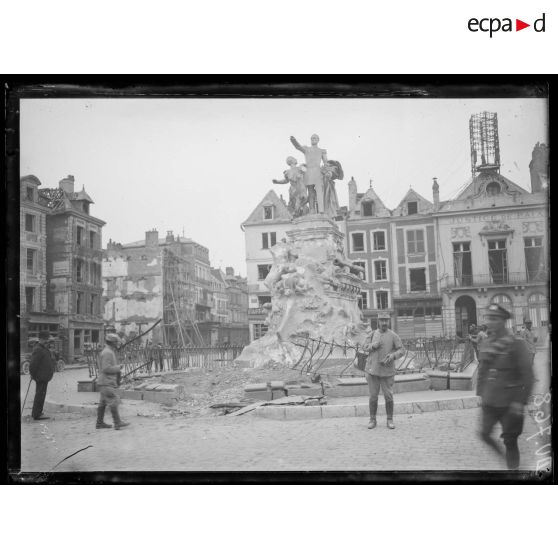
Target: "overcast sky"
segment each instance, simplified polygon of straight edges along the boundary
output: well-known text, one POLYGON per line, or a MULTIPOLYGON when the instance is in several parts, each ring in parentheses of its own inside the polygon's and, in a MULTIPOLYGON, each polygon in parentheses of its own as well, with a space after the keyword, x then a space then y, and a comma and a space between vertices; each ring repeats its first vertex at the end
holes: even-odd
POLYGON ((302 163, 304 155, 293 148, 288 138, 292 134, 305 146, 314 132, 320 136, 320 147, 327 149, 328 157, 340 161, 346 178, 336 183, 340 205, 347 205, 347 183, 353 175, 361 192, 367 191, 369 180, 386 205, 393 210, 410 186, 431 201, 433 176, 438 178, 441 200, 453 197, 470 177, 469 115, 486 110, 498 112, 502 175, 529 190, 529 161, 536 141, 547 142, 547 102, 540 99, 472 99, 450 100, 402 99, 35 99, 21 101, 21 175, 35 174, 45 187, 56 187, 60 179, 73 173, 78 191, 84 185, 94 202, 91 213, 107 222, 103 230, 103 247, 110 239, 124 243, 142 239, 146 230, 157 228, 163 237, 168 229, 192 239, 209 248, 213 267, 233 266, 236 272, 246 275, 244 237, 240 225, 271 188, 288 200, 288 185, 272 185, 272 178, 282 178, 286 156, 293 155, 302 163))

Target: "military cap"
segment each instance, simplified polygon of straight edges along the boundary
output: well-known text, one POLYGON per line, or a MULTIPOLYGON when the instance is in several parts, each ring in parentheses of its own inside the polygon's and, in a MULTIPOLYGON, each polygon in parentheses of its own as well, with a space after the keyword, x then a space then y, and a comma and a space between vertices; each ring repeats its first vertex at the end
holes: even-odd
POLYGON ((382 312, 378 313, 378 319, 385 319, 389 320, 390 318, 390 314, 386 312, 382 312))
POLYGON ((114 333, 108 333, 105 337, 105 342, 112 344, 117 345, 120 343, 120 338, 114 333))
POLYGON ((485 316, 493 316, 498 317, 504 320, 510 319, 511 315, 506 309, 499 305, 495 303, 489 305, 485 311, 485 316))
POLYGON ((524 324, 531 324, 533 323, 531 319, 527 318, 528 319, 524 319, 524 324))
POLYGON ((44 330, 41 330, 38 335, 39 339, 44 340, 48 340, 50 336, 48 331, 44 330))

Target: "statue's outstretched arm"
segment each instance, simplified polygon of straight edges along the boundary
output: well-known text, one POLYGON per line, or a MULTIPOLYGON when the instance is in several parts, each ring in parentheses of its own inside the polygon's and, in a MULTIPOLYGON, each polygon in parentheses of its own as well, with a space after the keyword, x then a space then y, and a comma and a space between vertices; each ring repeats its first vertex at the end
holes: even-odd
POLYGON ((304 153, 305 152, 304 149, 299 143, 294 136, 291 136, 290 139, 291 142, 296 149, 304 153))
POLYGON ((289 180, 287 178, 283 178, 285 179, 279 180, 274 179, 271 181, 275 184, 285 184, 289 183, 289 180))

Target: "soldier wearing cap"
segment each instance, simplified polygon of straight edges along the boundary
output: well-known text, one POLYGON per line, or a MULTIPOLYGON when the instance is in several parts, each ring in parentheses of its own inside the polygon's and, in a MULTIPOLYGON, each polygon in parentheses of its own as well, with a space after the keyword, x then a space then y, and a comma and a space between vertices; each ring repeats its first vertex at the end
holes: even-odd
POLYGON ((525 341, 529 352, 531 356, 531 361, 533 364, 536 353, 536 342, 538 341, 538 337, 534 333, 531 328, 532 328, 532 321, 529 319, 525 319, 524 322, 525 327, 520 334, 521 338, 525 341))
POLYGON ((378 318, 379 327, 371 335, 371 339, 365 343, 364 348, 369 354, 365 371, 370 395, 369 399, 370 421, 368 425, 369 430, 375 428, 377 424, 376 419, 379 392, 381 387, 385 400, 388 428, 394 429, 393 416, 394 403, 393 398, 393 390, 395 371, 394 361, 404 354, 404 349, 398 335, 388 327, 390 317, 388 313, 379 313, 378 318))
POLYGON ((34 348, 30 361, 29 369, 31 378, 36 382, 36 388, 32 411, 32 416, 34 420, 46 420, 51 418, 43 414, 43 410, 48 384, 53 377, 56 364, 51 352, 48 347, 49 343, 49 333, 46 331, 39 331, 39 341, 34 348))
POLYGON ((481 438, 491 447, 501 454, 501 448, 491 436, 494 426, 499 422, 502 427, 502 436, 506 450, 506 461, 509 469, 518 469, 520 456, 517 440, 523 429, 524 407, 530 394, 534 379, 530 355, 524 341, 516 338, 505 328, 505 321, 511 317, 509 312, 497 304, 490 304, 485 313, 489 336, 480 349, 480 360, 478 374, 477 394, 482 398, 482 415, 481 438))
POLYGON ((118 363, 116 351, 120 345, 120 339, 118 335, 114 333, 108 333, 105 337, 105 345, 99 358, 99 372, 97 384, 100 389, 100 400, 98 408, 96 429, 111 428, 111 425, 105 423, 104 418, 106 407, 109 406, 113 419, 115 429, 117 430, 130 424, 125 422, 120 419, 118 408, 119 404, 119 398, 116 390, 119 384, 119 380, 121 372, 121 367, 118 363))

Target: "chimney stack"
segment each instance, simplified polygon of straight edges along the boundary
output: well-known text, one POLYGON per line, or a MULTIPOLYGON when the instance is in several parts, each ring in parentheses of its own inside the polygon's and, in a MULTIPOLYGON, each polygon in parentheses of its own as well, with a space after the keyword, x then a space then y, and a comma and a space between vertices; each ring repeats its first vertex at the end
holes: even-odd
POLYGON ((353 212, 357 206, 357 184, 352 176, 351 179, 348 183, 349 206, 349 212, 353 212))
POLYGON ((164 240, 168 243, 170 243, 174 242, 174 240, 173 231, 167 231, 166 239, 164 240))
POLYGON ((226 267, 226 275, 229 276, 234 276, 234 268, 232 267, 226 267))
POLYGON ((158 246, 159 239, 158 232, 155 228, 150 231, 146 231, 145 236, 145 244, 146 248, 157 248, 158 246))
POLYGON ((434 211, 438 211, 439 209, 440 203, 439 188, 439 184, 437 183, 437 179, 435 176, 433 179, 432 191, 433 189, 433 199, 434 211))
POLYGON ((67 193, 69 194, 74 193, 74 177, 73 175, 69 175, 66 177, 59 181, 59 187, 67 193))

